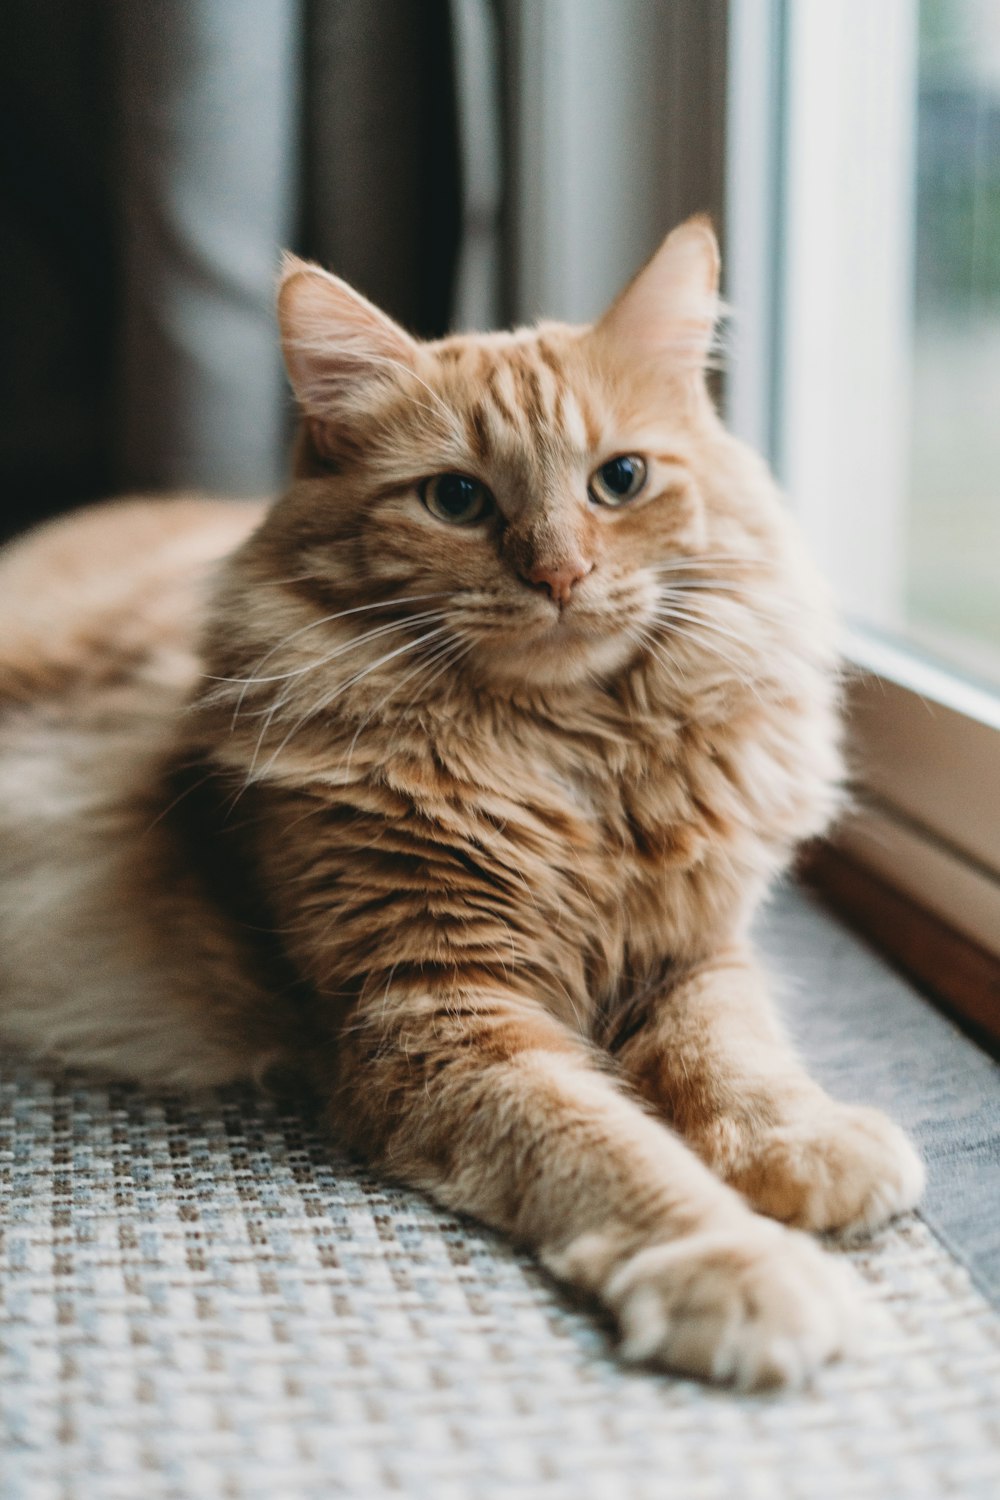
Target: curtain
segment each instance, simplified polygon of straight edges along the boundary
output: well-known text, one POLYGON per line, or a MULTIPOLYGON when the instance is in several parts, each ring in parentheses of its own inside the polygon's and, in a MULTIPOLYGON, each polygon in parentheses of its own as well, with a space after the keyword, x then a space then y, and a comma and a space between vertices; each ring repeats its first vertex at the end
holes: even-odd
MULTIPOLYGON (((458 124, 458 64, 449 0, 5 0, 0 25, 0 136, 5 184, 0 266, 5 281, 0 416, 0 527, 6 533, 97 495, 137 489, 204 489, 223 494, 271 494, 282 481, 293 414, 280 366, 272 303, 280 250, 287 246, 338 271, 421 335, 441 335, 451 320, 467 201, 458 124)), ((491 0, 457 0, 485 14, 491 0)))

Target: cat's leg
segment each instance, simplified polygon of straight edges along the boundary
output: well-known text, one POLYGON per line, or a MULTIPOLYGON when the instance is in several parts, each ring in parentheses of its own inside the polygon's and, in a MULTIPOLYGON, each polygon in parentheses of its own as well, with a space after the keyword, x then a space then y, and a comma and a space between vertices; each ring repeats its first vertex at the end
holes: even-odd
POLYGON ((626 1355, 745 1387, 800 1381, 841 1350, 855 1295, 843 1268, 807 1238, 755 1215, 666 1128, 626 1093, 580 1041, 536 1004, 507 993, 429 992, 390 986, 356 1012, 337 1043, 332 1108, 334 1125, 355 1149, 389 1173, 429 1192, 448 1207, 474 1215, 534 1249, 554 1275, 598 1297, 616 1314, 626 1355))
POLYGON ((877 1109, 836 1103, 811 1079, 783 1035, 758 966, 747 949, 733 948, 694 968, 647 1006, 642 1025, 614 1050, 636 1085, 719 1175, 742 1192, 755 1210, 812 1231, 868 1232, 918 1202, 924 1182, 923 1166, 903 1132, 877 1109))

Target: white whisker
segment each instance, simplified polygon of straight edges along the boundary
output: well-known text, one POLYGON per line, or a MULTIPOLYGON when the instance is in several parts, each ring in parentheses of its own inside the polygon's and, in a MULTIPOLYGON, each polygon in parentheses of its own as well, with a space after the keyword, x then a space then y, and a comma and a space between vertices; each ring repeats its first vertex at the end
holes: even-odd
POLYGON ((671 663, 663 654, 659 648, 660 643, 656 641, 647 627, 639 627, 635 629, 627 629, 626 633, 642 650, 655 658, 666 673, 668 678, 679 693, 683 693, 685 685, 675 669, 675 664, 671 663))
POLYGON ((669 623, 673 635, 703 650, 708 651, 724 663, 737 681, 750 690, 759 701, 763 701, 755 683, 745 670, 745 664, 723 648, 718 641, 707 638, 699 633, 700 628, 704 627, 707 622, 697 621, 699 630, 686 629, 684 625, 672 619, 664 623, 669 623))
POLYGON ((672 625, 676 620, 710 631, 742 647, 746 645, 745 637, 738 632, 720 624, 714 619, 690 609, 669 606, 665 609, 659 609, 653 612, 653 616, 660 624, 672 625))
POLYGON ((753 568, 761 565, 761 560, 737 553, 718 552, 677 556, 658 563, 647 565, 654 571, 669 572, 704 569, 709 564, 730 564, 753 568))
POLYGON ((340 696, 379 668, 394 659, 445 633, 447 628, 439 626, 412 641, 406 641, 339 685, 336 690, 317 701, 314 705, 297 719, 275 750, 261 773, 261 778, 266 777, 289 742, 307 721, 326 711, 340 696))
MULTIPOLYGON (((448 633, 448 639, 431 650, 426 660, 421 661, 393 686, 365 716, 358 725, 346 756, 341 763, 345 765, 345 774, 349 773, 350 765, 359 736, 374 716, 382 711, 390 699, 415 676, 438 662, 443 654, 447 658, 456 645, 463 645, 448 633)), ((414 693, 399 711, 400 718, 413 701, 414 693)), ((430 686, 430 682, 420 685, 419 691, 425 691, 430 686)), ((437 672, 430 681, 434 681, 441 674, 437 672)))
POLYGON ((256 663, 249 678, 218 677, 206 674, 207 680, 236 685, 242 683, 252 681, 255 674, 275 653, 300 636, 322 626, 347 617, 377 609, 391 608, 397 605, 424 601, 448 596, 446 590, 414 596, 399 596, 356 606, 321 617, 297 628, 271 647, 256 663))
MULTIPOLYGON (((416 370, 404 361, 376 353, 368 348, 356 351, 342 345, 337 350, 338 364, 347 365, 354 363, 360 371, 371 367, 391 371, 415 383, 431 398, 432 406, 404 392, 405 399, 412 405, 434 417, 444 417, 452 438, 463 441, 458 415, 416 370)), ((345 384, 345 375, 333 374, 325 380, 321 378, 312 380, 312 394, 309 405, 320 418, 324 415, 323 407, 327 402, 334 407, 345 384)), ((295 349, 307 355, 325 355, 328 351, 326 341, 319 339, 300 338, 294 341, 295 349)))
POLYGON ((309 674, 343 654, 369 641, 414 624, 445 618, 447 612, 442 609, 404 616, 401 620, 389 622, 346 640, 325 655, 316 658, 307 664, 286 672, 253 677, 244 680, 244 688, 271 682, 285 681, 309 674))
POLYGON ((730 598, 762 614, 761 604, 766 605, 769 612, 786 616, 803 613, 802 602, 776 598, 770 593, 746 583, 712 579, 685 579, 679 582, 666 585, 664 590, 673 596, 709 594, 730 598))

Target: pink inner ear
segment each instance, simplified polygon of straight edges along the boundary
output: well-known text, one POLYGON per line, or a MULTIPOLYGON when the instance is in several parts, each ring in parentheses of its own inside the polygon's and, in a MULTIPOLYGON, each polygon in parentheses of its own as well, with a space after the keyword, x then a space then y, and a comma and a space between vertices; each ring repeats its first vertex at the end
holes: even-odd
POLYGON ((413 368, 417 345, 401 327, 344 282, 322 270, 288 256, 278 298, 278 315, 286 364, 293 388, 304 409, 312 415, 333 417, 347 405, 358 406, 361 389, 374 380, 390 378, 401 369, 413 368))
POLYGON ((719 310, 718 293, 719 256, 714 234, 706 220, 695 219, 677 228, 616 300, 595 328, 599 337, 640 358, 664 357, 699 366, 705 363, 719 310))

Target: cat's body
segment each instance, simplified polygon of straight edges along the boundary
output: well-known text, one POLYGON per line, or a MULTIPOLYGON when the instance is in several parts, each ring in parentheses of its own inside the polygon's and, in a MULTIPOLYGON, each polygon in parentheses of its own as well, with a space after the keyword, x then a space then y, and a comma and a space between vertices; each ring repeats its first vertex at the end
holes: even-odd
POLYGON ((707 229, 680 230, 594 331, 559 328, 417 345, 334 280, 293 264, 281 306, 291 373, 307 415, 293 490, 270 512, 186 500, 94 512, 23 540, 0 564, 0 1031, 22 1044, 151 1082, 190 1085, 296 1067, 308 1072, 340 1134, 375 1163, 533 1244, 550 1268, 611 1304, 633 1353, 746 1384, 801 1377, 842 1345, 846 1300, 839 1273, 804 1238, 753 1216, 721 1177, 763 1211, 809 1228, 867 1228, 914 1202, 922 1174, 904 1138, 878 1114, 834 1106, 806 1077, 781 1037, 746 939, 754 906, 800 840, 824 829, 836 805, 839 770, 832 616, 762 465, 722 431, 701 380, 716 268, 707 229), (702 1158, 637 1102, 640 1092, 702 1158), (233 553, 209 592, 209 563, 233 553))

